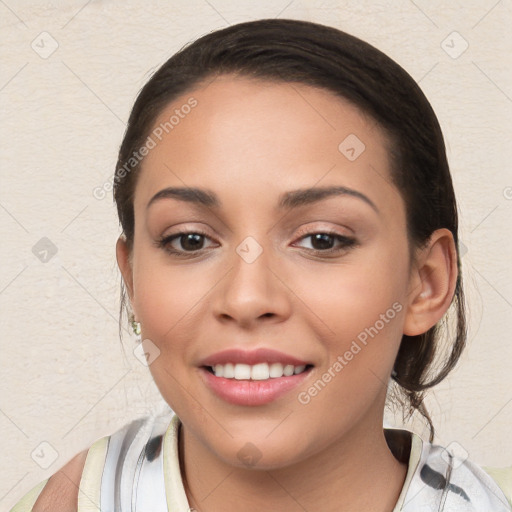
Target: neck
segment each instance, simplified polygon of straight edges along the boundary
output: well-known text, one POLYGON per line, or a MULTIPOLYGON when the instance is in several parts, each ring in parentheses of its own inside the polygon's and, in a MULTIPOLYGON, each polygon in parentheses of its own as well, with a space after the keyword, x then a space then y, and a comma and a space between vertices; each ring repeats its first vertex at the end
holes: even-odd
POLYGON ((221 511, 226 512, 254 512, 264 510, 301 511, 308 510, 321 510, 326 512, 364 510, 370 512, 392 512, 403 487, 408 465, 399 462, 392 454, 385 439, 381 417, 379 422, 369 423, 365 426, 358 424, 325 449, 291 466, 269 470, 239 468, 227 464, 214 455, 188 430, 182 425, 180 430, 179 451, 183 482, 190 506, 198 512, 221 511))

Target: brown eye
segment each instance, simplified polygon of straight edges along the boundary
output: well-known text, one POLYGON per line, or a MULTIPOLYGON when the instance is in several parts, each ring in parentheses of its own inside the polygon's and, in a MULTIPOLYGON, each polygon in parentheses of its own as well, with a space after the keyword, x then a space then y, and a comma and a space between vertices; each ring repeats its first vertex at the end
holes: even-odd
POLYGON ((349 249, 357 244, 356 240, 353 238, 344 236, 337 233, 327 232, 317 232, 315 233, 311 233, 301 237, 301 240, 311 239, 309 250, 319 254, 328 254, 341 252, 349 249))
POLYGON ((205 239, 211 240, 205 233, 195 232, 181 232, 162 238, 156 242, 157 247, 164 249, 168 253, 178 256, 184 256, 191 255, 198 253, 204 249, 205 239))
POLYGON ((202 249, 204 244, 204 239, 203 235, 196 233, 188 233, 186 234, 182 234, 175 238, 175 239, 179 240, 181 247, 186 251, 192 251, 202 249))
POLYGON ((319 233, 314 235, 311 235, 311 239, 312 245, 315 250, 324 250, 331 249, 334 244, 335 240, 334 236, 327 234, 323 233, 319 233))

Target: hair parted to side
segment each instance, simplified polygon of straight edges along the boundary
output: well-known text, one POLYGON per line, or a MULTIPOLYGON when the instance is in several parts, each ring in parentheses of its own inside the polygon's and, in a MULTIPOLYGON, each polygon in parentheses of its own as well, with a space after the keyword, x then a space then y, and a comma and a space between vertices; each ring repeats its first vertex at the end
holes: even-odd
MULTIPOLYGON (((114 179, 114 197, 123 234, 131 252, 134 238, 134 213, 133 200, 140 162, 126 172, 126 163, 147 139, 158 116, 169 103, 210 79, 226 74, 277 82, 297 83, 323 88, 350 102, 379 124, 390 141, 389 151, 393 182, 403 197, 406 208, 408 238, 411 251, 426 244, 435 229, 446 228, 450 230, 458 248, 458 222, 457 207, 441 129, 432 107, 415 81, 402 67, 376 48, 353 36, 331 27, 310 22, 287 19, 264 19, 238 24, 210 33, 187 45, 165 62, 143 87, 134 104, 120 149, 114 179)), ((457 250, 458 277, 451 306, 444 319, 424 334, 416 336, 403 336, 394 367, 396 398, 404 404, 404 416, 411 416, 416 409, 428 423, 431 442, 434 437, 434 426, 424 403, 424 392, 444 379, 455 366, 466 344, 466 322, 459 250, 457 250), (443 353, 443 337, 446 343, 443 353)), ((125 289, 121 283, 120 332, 123 309, 129 310, 125 289)))

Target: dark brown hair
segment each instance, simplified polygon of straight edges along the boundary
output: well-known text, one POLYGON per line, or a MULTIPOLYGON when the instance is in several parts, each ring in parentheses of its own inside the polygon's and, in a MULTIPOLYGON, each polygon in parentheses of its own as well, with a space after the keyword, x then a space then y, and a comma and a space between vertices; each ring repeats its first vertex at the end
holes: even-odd
MULTIPOLYGON (((373 46, 335 28, 309 22, 286 19, 265 19, 238 24, 208 34, 183 48, 163 64, 141 90, 134 104, 120 149, 114 179, 114 196, 121 226, 129 248, 133 249, 134 219, 133 198, 140 164, 136 163, 127 171, 126 163, 144 144, 159 114, 172 101, 210 78, 226 74, 277 82, 299 83, 325 89, 349 101, 379 124, 390 141, 389 151, 393 182, 403 197, 406 208, 408 238, 411 250, 425 244, 436 229, 445 228, 450 230, 458 247, 458 219, 456 202, 441 130, 433 109, 414 79, 398 64, 373 46)), ((458 253, 459 274, 450 310, 442 321, 420 336, 403 336, 392 374, 396 389, 405 400, 404 417, 418 410, 428 422, 431 442, 434 437, 434 426, 423 401, 425 390, 441 382, 457 363, 466 341, 465 307, 458 253), (447 320, 451 309, 455 315, 451 326, 447 320), (447 348, 443 351, 443 332, 447 348)), ((122 283, 120 325, 126 294, 122 283)))

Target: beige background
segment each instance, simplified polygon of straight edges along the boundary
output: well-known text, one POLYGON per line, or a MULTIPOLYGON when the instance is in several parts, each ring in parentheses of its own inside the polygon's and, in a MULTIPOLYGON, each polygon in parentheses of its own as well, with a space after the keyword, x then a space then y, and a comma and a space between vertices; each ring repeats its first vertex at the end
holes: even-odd
POLYGON ((470 341, 459 368, 428 398, 438 432, 436 441, 445 445, 456 440, 475 462, 484 465, 511 465, 512 378, 511 374, 512 276, 511 266, 512 154, 511 0, 408 1, 272 0, 254 2, 234 0, 114 1, 56 0, 50 3, 0 0, 2 34, 0 85, 2 165, 0 201, 1 247, 0 293, 2 391, 0 397, 1 464, 0 510, 6 510, 31 487, 54 472, 77 452, 136 417, 157 410, 161 403, 147 370, 132 354, 135 340, 127 334, 123 350, 117 333, 119 276, 113 249, 119 230, 111 195, 96 200, 93 189, 111 181, 117 151, 132 102, 152 71, 185 43, 209 31, 242 21, 271 17, 297 18, 333 25, 370 42, 399 62, 420 84, 437 113, 445 135, 461 214, 461 237, 467 250, 463 260, 470 310, 470 341), (51 464, 45 471, 36 462, 51 464))

